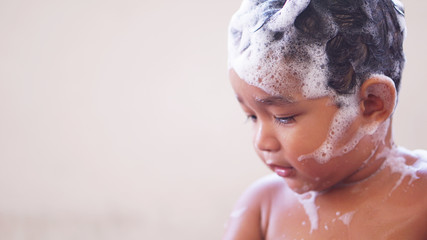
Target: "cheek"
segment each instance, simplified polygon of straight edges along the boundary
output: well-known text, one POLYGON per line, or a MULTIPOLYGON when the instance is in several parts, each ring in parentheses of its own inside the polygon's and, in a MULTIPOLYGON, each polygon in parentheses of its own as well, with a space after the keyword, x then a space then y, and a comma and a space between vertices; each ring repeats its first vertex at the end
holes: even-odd
POLYGON ((313 117, 306 118, 302 119, 294 135, 295 141, 301 145, 299 148, 301 153, 305 155, 312 153, 318 149, 327 142, 331 135, 331 134, 335 134, 331 128, 336 112, 336 107, 328 107, 319 112, 313 117))
POLYGON ((299 156, 309 154, 317 149, 326 141, 329 130, 329 124, 318 124, 318 121, 306 121, 301 126, 295 129, 290 136, 285 139, 288 144, 289 148, 293 149, 293 153, 299 156))

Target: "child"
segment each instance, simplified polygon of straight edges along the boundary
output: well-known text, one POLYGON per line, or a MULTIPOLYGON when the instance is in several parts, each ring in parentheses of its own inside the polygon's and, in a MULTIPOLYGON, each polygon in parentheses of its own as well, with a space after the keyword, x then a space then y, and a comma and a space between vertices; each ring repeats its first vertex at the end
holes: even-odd
POLYGON ((392 115, 395 109, 404 61, 402 46, 405 30, 402 5, 396 0, 244 0, 241 7, 231 20, 229 36, 229 62, 231 83, 241 107, 253 123, 255 149, 260 158, 276 174, 260 179, 245 192, 236 205, 227 224, 224 240, 282 239, 417 239, 427 239, 427 153, 421 150, 409 151, 395 145, 392 136, 392 115))

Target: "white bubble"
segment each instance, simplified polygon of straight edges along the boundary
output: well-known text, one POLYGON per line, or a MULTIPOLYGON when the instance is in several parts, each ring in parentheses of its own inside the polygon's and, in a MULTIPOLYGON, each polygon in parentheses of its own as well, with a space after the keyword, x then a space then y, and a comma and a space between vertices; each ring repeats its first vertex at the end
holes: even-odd
POLYGON ((378 155, 381 157, 387 157, 383 167, 389 167, 392 173, 400 173, 400 178, 396 182, 392 189, 389 193, 390 196, 396 188, 402 183, 405 177, 410 177, 408 184, 410 184, 415 180, 419 179, 419 176, 417 176, 417 172, 422 169, 427 169, 427 152, 424 150, 416 150, 412 153, 406 149, 401 147, 397 147, 399 148, 394 148, 390 150, 386 149, 378 155), (402 155, 414 154, 418 160, 412 165, 406 165, 406 159, 402 155))
POLYGON ((327 56, 325 52, 326 43, 310 43, 299 36, 294 24, 295 19, 309 4, 311 0, 293 1, 288 1, 279 9, 270 9, 271 0, 260 3, 256 1, 246 0, 238 11, 233 16, 229 28, 230 32, 228 46, 229 58, 229 66, 243 79, 249 84, 260 88, 272 95, 284 95, 284 91, 291 92, 300 91, 308 98, 315 98, 330 94, 331 90, 327 88, 327 69, 323 66, 327 66, 327 56), (270 11, 275 10, 274 14, 269 17, 263 15, 266 10, 270 11))
POLYGON ((315 202, 318 193, 313 191, 312 191, 302 194, 297 194, 295 193, 298 200, 303 207, 309 219, 310 223, 310 235, 314 230, 318 229, 318 224, 319 220, 318 213, 318 207, 315 202))

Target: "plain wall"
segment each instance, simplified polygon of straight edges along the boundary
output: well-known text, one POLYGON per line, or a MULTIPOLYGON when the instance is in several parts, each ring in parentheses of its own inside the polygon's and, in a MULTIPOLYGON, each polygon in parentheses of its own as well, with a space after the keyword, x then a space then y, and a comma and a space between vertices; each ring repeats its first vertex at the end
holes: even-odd
MULTIPOLYGON (((140 239, 209 240, 220 239, 229 213, 241 192, 254 180, 269 173, 256 157, 251 144, 251 131, 228 83, 226 43, 228 22, 232 14, 240 6, 240 0, 227 1, 91 0, 36 1, 14 0, 1 0, 0 8, 0 239, 140 239)), ((395 141, 411 149, 427 147, 426 71, 427 37, 425 30, 427 1, 405 0, 408 32, 405 48, 407 59, 398 108, 394 118, 395 141)))

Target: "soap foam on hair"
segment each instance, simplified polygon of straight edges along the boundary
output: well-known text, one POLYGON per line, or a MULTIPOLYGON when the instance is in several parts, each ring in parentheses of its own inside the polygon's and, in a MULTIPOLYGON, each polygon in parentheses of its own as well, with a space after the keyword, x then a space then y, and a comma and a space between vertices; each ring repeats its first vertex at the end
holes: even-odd
POLYGON ((270 4, 274 4, 270 1, 258 1, 248 0, 243 2, 241 7, 232 18, 230 25, 230 34, 228 46, 229 58, 229 68, 234 70, 240 78, 245 80, 249 84, 260 88, 270 95, 283 95, 290 92, 301 91, 306 98, 314 98, 325 96, 333 92, 327 88, 327 56, 325 52, 325 43, 311 43, 299 37, 294 24, 295 19, 309 4, 311 0, 303 0, 299 1, 291 0, 286 1, 281 9, 275 9, 275 13, 269 17, 265 16, 265 12, 272 11, 270 4))

